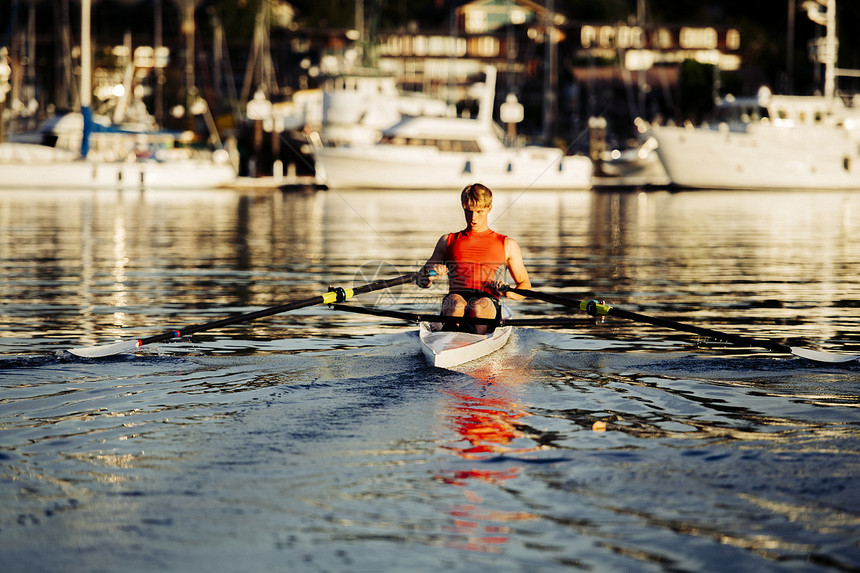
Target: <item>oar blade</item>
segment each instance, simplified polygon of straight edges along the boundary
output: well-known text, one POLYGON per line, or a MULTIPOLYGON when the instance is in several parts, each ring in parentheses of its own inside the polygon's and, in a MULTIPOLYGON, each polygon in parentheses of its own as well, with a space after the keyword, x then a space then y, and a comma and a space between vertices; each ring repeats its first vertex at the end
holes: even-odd
POLYGON ((796 356, 818 362, 833 363, 841 363, 848 362, 860 359, 860 355, 842 354, 819 351, 797 347, 791 347, 791 353, 796 356))
POLYGON ((85 358, 98 358, 133 352, 139 345, 139 340, 128 340, 106 345, 87 347, 81 347, 69 349, 68 352, 74 355, 85 358))

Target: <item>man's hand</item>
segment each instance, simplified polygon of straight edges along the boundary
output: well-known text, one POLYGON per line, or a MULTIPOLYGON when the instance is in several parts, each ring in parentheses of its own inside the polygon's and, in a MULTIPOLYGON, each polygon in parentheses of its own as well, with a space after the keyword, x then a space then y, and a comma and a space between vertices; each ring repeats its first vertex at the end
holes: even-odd
POLYGON ((446 266, 442 264, 435 264, 430 266, 425 266, 420 273, 416 281, 417 286, 424 288, 429 288, 432 283, 438 278, 447 274, 448 270, 446 266))
POLYGON ((499 280, 492 280, 489 285, 491 290, 495 292, 499 297, 507 297, 507 293, 510 286, 503 281, 499 280))

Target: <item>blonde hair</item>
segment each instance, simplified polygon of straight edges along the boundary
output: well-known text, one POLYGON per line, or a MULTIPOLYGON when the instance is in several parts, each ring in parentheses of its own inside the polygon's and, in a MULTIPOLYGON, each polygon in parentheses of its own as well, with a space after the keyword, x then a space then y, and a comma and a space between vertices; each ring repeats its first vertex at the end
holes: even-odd
POLYGON ((485 209, 492 206, 492 191, 484 185, 479 183, 475 183, 466 186, 461 193, 461 202, 464 209, 470 208, 473 209, 485 209))

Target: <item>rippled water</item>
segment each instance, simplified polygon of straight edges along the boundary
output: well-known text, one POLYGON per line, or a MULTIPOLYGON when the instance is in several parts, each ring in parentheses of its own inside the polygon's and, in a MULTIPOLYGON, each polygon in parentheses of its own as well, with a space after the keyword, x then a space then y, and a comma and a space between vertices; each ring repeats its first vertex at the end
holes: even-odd
MULTIPOLYGON (((840 571, 860 568, 860 362, 824 365, 759 349, 736 348, 689 335, 611 318, 562 330, 520 328, 507 347, 492 357, 449 372, 427 368, 412 326, 313 307, 141 349, 138 354, 95 360, 73 358, 66 348, 143 336, 321 294, 328 285, 347 286, 412 271, 428 256, 438 236, 462 224, 457 190, 421 193, 45 192, 0 194, 0 571, 475 571, 546 571, 563 569, 599 571, 840 571)), ((498 193, 490 225, 517 238, 537 289, 602 300, 641 313, 827 351, 860 353, 860 237, 860 194, 754 192, 498 193)), ((439 294, 404 287, 362 297, 362 303, 399 308, 433 308, 439 294)), ((518 316, 558 316, 561 309, 530 300, 514 306, 518 316)))

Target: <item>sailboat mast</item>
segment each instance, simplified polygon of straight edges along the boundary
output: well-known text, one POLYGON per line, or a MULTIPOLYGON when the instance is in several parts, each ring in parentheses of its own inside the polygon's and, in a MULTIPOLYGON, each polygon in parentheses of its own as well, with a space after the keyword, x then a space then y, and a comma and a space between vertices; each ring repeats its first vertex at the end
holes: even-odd
POLYGON ((81 111, 84 121, 81 145, 81 157, 85 158, 89 150, 89 137, 92 127, 92 112, 91 108, 92 98, 92 72, 91 27, 91 0, 82 0, 81 37, 81 89, 80 93, 81 111))
POLYGON ((196 82, 194 70, 194 44, 195 40, 196 26, 194 18, 195 4, 195 0, 186 0, 184 7, 184 14, 182 28, 186 40, 185 57, 186 101, 186 119, 189 130, 193 129, 193 117, 191 111, 195 100, 196 92, 196 82))
POLYGON ((837 51, 838 47, 836 37, 836 11, 835 0, 827 0, 826 13, 825 62, 825 83, 824 96, 828 98, 833 98, 835 91, 835 79, 837 55, 837 51))
POLYGON ((557 47, 555 43, 556 30, 555 25, 554 0, 547 0, 544 27, 545 56, 544 67, 543 112, 543 139, 545 145, 551 145, 553 133, 553 126, 556 119, 557 103, 557 47))
POLYGON ((164 68, 157 63, 162 50, 163 43, 162 0, 156 0, 155 7, 154 35, 155 45, 154 54, 156 61, 155 71, 156 75, 155 90, 155 117, 156 123, 159 127, 163 126, 164 114, 164 103, 163 99, 164 83, 164 68))

